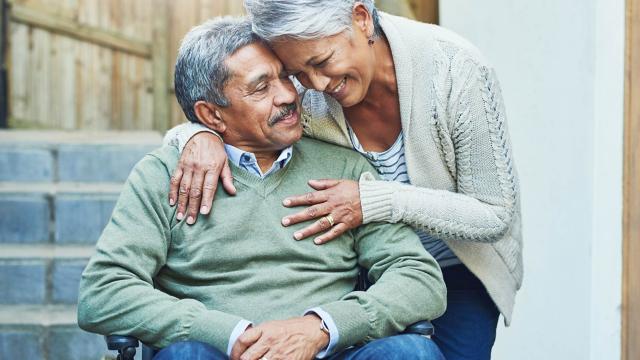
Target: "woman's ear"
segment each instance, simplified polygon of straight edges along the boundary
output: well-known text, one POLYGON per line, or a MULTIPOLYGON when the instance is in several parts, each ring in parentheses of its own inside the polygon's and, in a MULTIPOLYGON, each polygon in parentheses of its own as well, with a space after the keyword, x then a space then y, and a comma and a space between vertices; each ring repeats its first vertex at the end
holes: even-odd
POLYGON ((353 7, 352 12, 353 21, 356 26, 368 37, 373 36, 374 31, 373 26, 373 20, 372 16, 364 4, 356 1, 353 7))
POLYGON ((217 132, 221 135, 226 131, 226 124, 223 118, 222 113, 218 106, 214 104, 203 101, 197 101, 194 106, 194 110, 197 117, 202 124, 217 132))

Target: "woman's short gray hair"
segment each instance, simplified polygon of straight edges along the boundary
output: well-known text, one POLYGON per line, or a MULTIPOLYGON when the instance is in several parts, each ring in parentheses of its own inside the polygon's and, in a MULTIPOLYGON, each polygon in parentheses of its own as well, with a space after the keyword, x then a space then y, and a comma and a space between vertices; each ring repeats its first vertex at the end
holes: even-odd
POLYGON ((375 32, 373 36, 379 36, 382 32, 380 27, 378 14, 373 0, 244 0, 244 6, 252 21, 254 31, 269 42, 283 38, 302 40, 311 40, 335 35, 352 28, 352 12, 354 4, 358 2, 365 6, 373 18, 375 32))
POLYGON ((175 69, 175 91, 176 97, 186 116, 191 122, 199 122, 194 110, 194 106, 197 101, 204 101, 225 107, 231 105, 223 92, 224 87, 231 74, 225 63, 226 59, 243 47, 263 40, 253 32, 250 21, 244 17, 232 17, 228 16, 213 19, 191 29, 182 40, 178 53, 175 69))

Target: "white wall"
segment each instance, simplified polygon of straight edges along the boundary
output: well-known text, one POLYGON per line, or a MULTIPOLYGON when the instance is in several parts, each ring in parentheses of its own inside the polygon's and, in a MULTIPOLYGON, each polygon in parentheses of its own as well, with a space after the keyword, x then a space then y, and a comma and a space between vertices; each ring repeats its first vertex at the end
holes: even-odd
POLYGON ((502 84, 522 190, 525 272, 524 285, 517 299, 513 325, 509 328, 500 327, 493 359, 594 359, 620 359, 620 341, 622 186, 624 0, 496 0, 488 1, 466 0, 441 0, 440 5, 440 24, 461 34, 477 45, 494 65, 502 84))

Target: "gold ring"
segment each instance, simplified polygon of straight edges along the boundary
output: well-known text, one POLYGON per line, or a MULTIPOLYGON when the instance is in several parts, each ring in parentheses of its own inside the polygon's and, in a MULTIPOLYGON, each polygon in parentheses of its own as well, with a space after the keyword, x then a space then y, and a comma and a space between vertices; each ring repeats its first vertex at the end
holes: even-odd
POLYGON ((325 218, 330 225, 330 227, 333 227, 334 225, 334 220, 331 214, 328 214, 325 218))

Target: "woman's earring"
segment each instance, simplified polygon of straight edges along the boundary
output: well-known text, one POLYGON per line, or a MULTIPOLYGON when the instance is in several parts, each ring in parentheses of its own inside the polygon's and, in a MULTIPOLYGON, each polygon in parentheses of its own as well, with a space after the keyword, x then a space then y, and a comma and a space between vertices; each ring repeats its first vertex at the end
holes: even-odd
POLYGON ((368 40, 368 45, 371 46, 375 43, 375 39, 374 41, 373 36, 370 36, 368 40))

